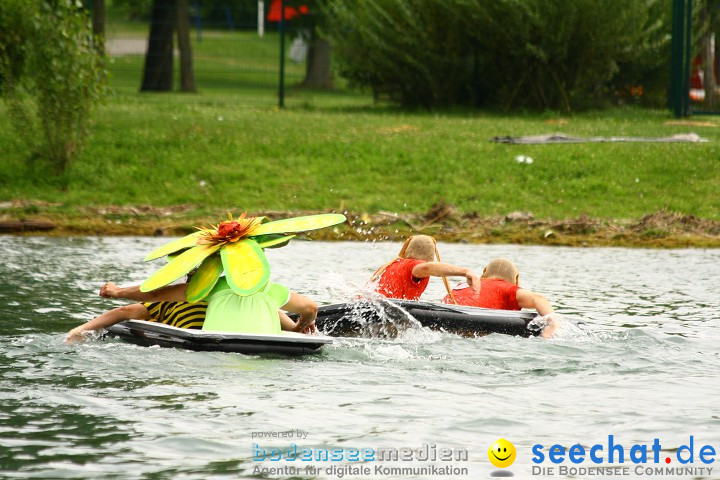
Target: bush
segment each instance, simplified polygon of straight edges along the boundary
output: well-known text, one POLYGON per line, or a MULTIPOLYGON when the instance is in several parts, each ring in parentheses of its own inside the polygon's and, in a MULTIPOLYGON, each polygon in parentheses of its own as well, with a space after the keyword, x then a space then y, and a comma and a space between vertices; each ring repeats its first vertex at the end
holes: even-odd
POLYGON ((329 0, 325 13, 334 20, 327 30, 336 47, 342 72, 352 83, 372 88, 376 92, 386 92, 405 105, 483 104, 511 108, 553 109, 566 111, 587 105, 612 94, 612 81, 620 73, 620 66, 641 65, 642 72, 635 72, 632 76, 640 78, 667 63, 669 16, 657 18, 657 11, 670 11, 669 0, 635 0, 619 3, 614 0, 414 0, 329 0))
POLYGON ((609 88, 621 100, 632 100, 647 106, 662 108, 667 105, 670 70, 670 50, 672 15, 671 3, 667 0, 661 0, 650 3, 642 30, 645 32, 633 47, 633 54, 627 58, 618 60, 618 72, 611 81, 609 88))
POLYGON ((324 11, 329 21, 324 33, 330 36, 338 56, 341 74, 354 85, 369 87, 377 94, 386 94, 406 106, 431 106, 454 103, 466 93, 471 82, 472 62, 467 35, 468 24, 454 8, 447 8, 453 1, 443 0, 418 0, 411 2, 404 0, 334 0, 329 2, 324 11))
POLYGON ((91 111, 101 98, 105 88, 106 78, 103 57, 96 49, 89 17, 79 1, 67 0, 4 0, 0 14, 0 25, 13 25, 10 31, 0 30, 0 67, 3 79, 2 92, 17 131, 33 150, 50 161, 57 172, 64 171, 72 158, 78 151, 87 135, 91 111), (24 45, 21 50, 13 49, 17 44, 24 45))

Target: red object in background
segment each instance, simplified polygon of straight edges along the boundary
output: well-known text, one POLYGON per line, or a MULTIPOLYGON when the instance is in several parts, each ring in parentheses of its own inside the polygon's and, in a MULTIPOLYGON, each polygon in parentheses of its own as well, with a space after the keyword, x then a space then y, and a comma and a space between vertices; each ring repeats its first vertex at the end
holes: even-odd
POLYGON ((690 76, 690 89, 703 89, 703 83, 701 75, 702 67, 702 57, 698 54, 694 59, 692 63, 692 70, 690 76))
MULTIPOLYGON (((702 69, 703 61, 701 55, 697 55, 694 59, 692 63, 692 69, 690 75, 690 89, 703 89, 704 85, 702 76, 703 68, 702 69)), ((719 78, 718 73, 718 59, 715 54, 715 62, 714 68, 716 83, 719 78)))
MULTIPOLYGON (((279 22, 281 19, 281 0, 272 0, 271 6, 267 16, 267 21, 272 22, 279 22)), ((285 6, 285 20, 290 20, 298 16, 308 14, 309 10, 306 5, 302 5, 297 8, 290 6, 285 6)))
MULTIPOLYGON (((691 101, 698 102, 702 102, 705 100, 704 79, 703 63, 701 55, 698 55, 693 59, 689 82, 690 83, 689 96, 691 101)), ((714 55, 715 59, 714 72, 716 81, 716 85, 719 78, 718 71, 718 59, 716 55, 714 55)), ((716 87, 718 95, 720 95, 720 87, 716 87)))

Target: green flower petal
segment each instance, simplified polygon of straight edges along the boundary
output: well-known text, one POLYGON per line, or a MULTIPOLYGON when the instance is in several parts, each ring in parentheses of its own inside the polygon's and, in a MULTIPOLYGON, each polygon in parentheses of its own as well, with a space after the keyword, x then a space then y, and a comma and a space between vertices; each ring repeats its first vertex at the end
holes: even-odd
POLYGON ((235 293, 242 296, 248 296, 257 292, 268 282, 270 275, 270 268, 264 253, 255 240, 243 239, 238 242, 226 245, 221 249, 220 253, 228 284, 235 293))
POLYGON ((186 295, 188 302, 196 302, 200 301, 208 295, 218 281, 219 277, 223 270, 222 261, 218 255, 211 255, 205 259, 191 279, 186 290, 186 295))
POLYGON ((203 233, 199 231, 181 238, 164 245, 153 251, 146 256, 144 260, 148 261, 162 257, 176 252, 180 250, 196 246, 198 238, 203 233))
POLYGON ((280 234, 271 234, 269 235, 265 235, 258 237, 253 238, 258 244, 262 249, 269 248, 278 248, 284 246, 293 238, 296 236, 294 235, 290 235, 288 236, 280 234))
POLYGON ((318 229, 345 222, 346 218, 343 214, 321 214, 280 220, 267 223, 261 225, 253 231, 252 236, 255 236, 278 233, 288 233, 305 231, 318 229))
POLYGON ((169 284, 186 274, 202 262, 205 258, 214 253, 221 247, 217 245, 199 245, 184 252, 176 258, 149 277, 140 287, 140 292, 146 292, 151 291, 169 284))

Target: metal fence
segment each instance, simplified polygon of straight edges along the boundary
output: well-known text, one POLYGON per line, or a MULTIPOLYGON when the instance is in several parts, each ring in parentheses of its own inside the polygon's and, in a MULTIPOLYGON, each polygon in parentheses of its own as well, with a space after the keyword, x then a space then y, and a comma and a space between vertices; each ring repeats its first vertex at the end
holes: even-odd
POLYGON ((673 0, 672 50, 671 57, 671 82, 669 96, 669 104, 677 117, 695 114, 720 114, 720 77, 719 73, 720 47, 718 35, 720 24, 720 7, 713 2, 686 0, 673 0))
POLYGON ((115 92, 162 91, 181 91, 196 90, 198 99, 219 96, 228 101, 252 105, 284 105, 286 100, 302 102, 324 93, 301 87, 306 77, 309 33, 307 22, 298 21, 299 12, 277 0, 230 0, 207 2, 191 1, 173 1, 159 11, 153 6, 134 11, 110 6, 104 14, 105 46, 109 58, 110 86, 115 92), (170 74, 170 88, 148 88, 148 75, 161 75, 170 74), (187 73, 188 57, 190 61, 193 89, 185 88, 187 73), (164 44, 157 48, 158 41, 164 44))

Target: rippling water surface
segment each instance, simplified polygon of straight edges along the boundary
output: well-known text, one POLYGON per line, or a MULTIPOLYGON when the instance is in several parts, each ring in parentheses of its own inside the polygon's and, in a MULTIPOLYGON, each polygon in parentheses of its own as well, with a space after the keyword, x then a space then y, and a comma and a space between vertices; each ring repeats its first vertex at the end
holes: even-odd
MULTIPOLYGON (((127 284, 142 281, 157 265, 142 263, 145 253, 168 240, 150 238, 2 238, 0 273, 0 427, 0 478, 237 478, 254 475, 253 442, 264 448, 408 448, 431 446, 468 450, 468 461, 454 461, 453 466, 469 468, 465 478, 486 478, 496 469, 488 462, 487 448, 501 436, 511 441, 519 453, 510 470, 523 479, 531 476, 532 445, 606 444, 610 435, 625 446, 661 439, 664 459, 693 435, 696 445, 712 444, 720 453, 719 374, 720 250, 581 249, 508 246, 440 245, 443 260, 477 268, 496 255, 514 259, 521 271, 521 285, 545 294, 565 320, 557 339, 547 341, 495 335, 472 339, 420 329, 405 330, 397 340, 341 339, 318 355, 299 358, 263 357, 139 347, 112 340, 96 340, 69 347, 62 342, 65 331, 122 302, 99 299, 97 289, 108 279, 127 284), (307 438, 252 438, 254 432, 289 432, 305 431, 307 438)), ((395 255, 400 244, 294 242, 286 248, 268 251, 274 279, 325 304, 347 301, 360 289, 376 267, 395 255)), ((442 298, 442 283, 434 278, 423 300, 442 298)), ((371 478, 411 478, 405 474, 372 474, 371 478)), ((319 475, 301 474, 297 478, 338 478, 320 471, 319 475)), ((720 466, 713 473, 684 478, 720 478, 720 466)), ((441 478, 419 474, 413 478, 441 478)))

